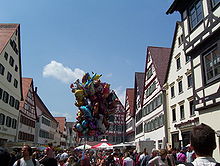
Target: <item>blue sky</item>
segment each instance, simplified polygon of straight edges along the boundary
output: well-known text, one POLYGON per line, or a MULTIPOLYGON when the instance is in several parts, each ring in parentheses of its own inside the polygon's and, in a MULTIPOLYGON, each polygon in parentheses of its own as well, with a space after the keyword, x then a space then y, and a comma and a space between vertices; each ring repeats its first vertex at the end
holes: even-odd
POLYGON ((38 93, 48 108, 54 116, 66 116, 68 121, 75 121, 76 112, 77 108, 74 105, 74 97, 70 90, 69 85, 84 72, 95 72, 103 75, 100 81, 111 83, 111 89, 115 89, 124 104, 125 90, 134 86, 134 72, 144 72, 146 51, 147 46, 170 47, 172 40, 176 21, 179 20, 179 16, 176 12, 172 15, 164 14, 171 4, 173 0, 74 0, 18 0, 1 1, 0 12, 0 23, 17 23, 21 24, 22 77, 30 77, 34 79, 34 86, 38 87, 38 93))

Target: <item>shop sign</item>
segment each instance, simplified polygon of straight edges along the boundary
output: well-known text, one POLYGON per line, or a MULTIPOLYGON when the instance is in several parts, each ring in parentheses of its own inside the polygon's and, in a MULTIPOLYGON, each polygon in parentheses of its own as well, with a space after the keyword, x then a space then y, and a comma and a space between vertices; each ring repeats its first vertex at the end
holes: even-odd
POLYGON ((178 124, 176 124, 173 126, 180 129, 184 128, 191 127, 195 125, 199 122, 199 118, 197 118, 199 117, 195 118, 191 120, 185 121, 187 122, 182 122, 178 124))

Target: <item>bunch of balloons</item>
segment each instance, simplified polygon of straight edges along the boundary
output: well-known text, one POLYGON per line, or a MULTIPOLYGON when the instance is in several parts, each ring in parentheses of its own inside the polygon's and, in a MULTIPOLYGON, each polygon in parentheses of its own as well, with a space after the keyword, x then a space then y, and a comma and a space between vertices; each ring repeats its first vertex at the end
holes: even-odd
POLYGON ((74 82, 70 87, 75 95, 76 100, 75 105, 79 108, 76 119, 77 119, 76 126, 75 124, 74 129, 78 134, 80 136, 98 136, 105 133, 106 131, 109 127, 109 115, 113 114, 115 110, 116 104, 118 100, 118 99, 114 92, 110 90, 110 84, 103 82, 100 81, 100 77, 103 75, 99 75, 96 73, 91 73, 93 74, 91 77, 89 73, 86 73, 82 78, 82 79, 81 83, 79 79, 74 82))

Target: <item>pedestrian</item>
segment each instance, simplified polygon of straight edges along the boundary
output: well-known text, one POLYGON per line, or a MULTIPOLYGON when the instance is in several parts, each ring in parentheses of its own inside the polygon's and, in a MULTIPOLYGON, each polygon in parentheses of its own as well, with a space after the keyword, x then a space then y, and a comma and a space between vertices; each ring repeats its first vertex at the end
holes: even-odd
POLYGON ((9 166, 11 158, 9 151, 8 153, 7 150, 4 148, 0 147, 0 165, 7 166, 9 166))
POLYGON ((143 152, 140 156, 139 159, 139 163, 141 163, 145 156, 148 155, 147 150, 148 149, 144 148, 143 152))
POLYGON ((121 166, 134 166, 135 164, 132 158, 131 158, 129 153, 127 152, 126 151, 125 156, 123 161, 123 165, 121 166))
POLYGON ((53 144, 51 143, 49 143, 47 148, 45 149, 46 153, 46 156, 49 158, 54 158, 55 156, 53 148, 53 144))
POLYGON ((22 153, 23 157, 22 158, 17 160, 14 164, 13 166, 40 166, 39 161, 33 158, 32 157, 32 150, 30 146, 28 145, 24 145, 22 148, 22 153))
POLYGON ((172 164, 170 160, 167 156, 167 152, 168 153, 166 149, 160 149, 159 156, 157 156, 150 160, 148 163, 150 166, 172 166, 172 164))
POLYGON ((177 157, 177 161, 179 161, 179 163, 185 163, 186 161, 186 152, 187 148, 186 147, 182 147, 181 151, 180 152, 177 157))
POLYGON ((190 143, 192 148, 195 152, 196 156, 196 158, 193 162, 185 164, 179 164, 180 166, 184 165, 195 166, 220 166, 220 163, 217 163, 213 157, 212 157, 214 149, 216 149, 215 131, 209 126, 203 123, 199 125, 194 127, 193 128, 190 134, 190 143))

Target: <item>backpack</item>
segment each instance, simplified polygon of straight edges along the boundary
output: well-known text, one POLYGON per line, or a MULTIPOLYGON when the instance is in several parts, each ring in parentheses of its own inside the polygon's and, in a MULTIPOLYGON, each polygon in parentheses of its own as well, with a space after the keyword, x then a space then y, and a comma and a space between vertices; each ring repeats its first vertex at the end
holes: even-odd
MULTIPOLYGON (((36 166, 36 160, 32 158, 32 163, 33 161, 34 166, 36 166)), ((17 162, 17 166, 20 166, 20 159, 18 159, 17 162)))

